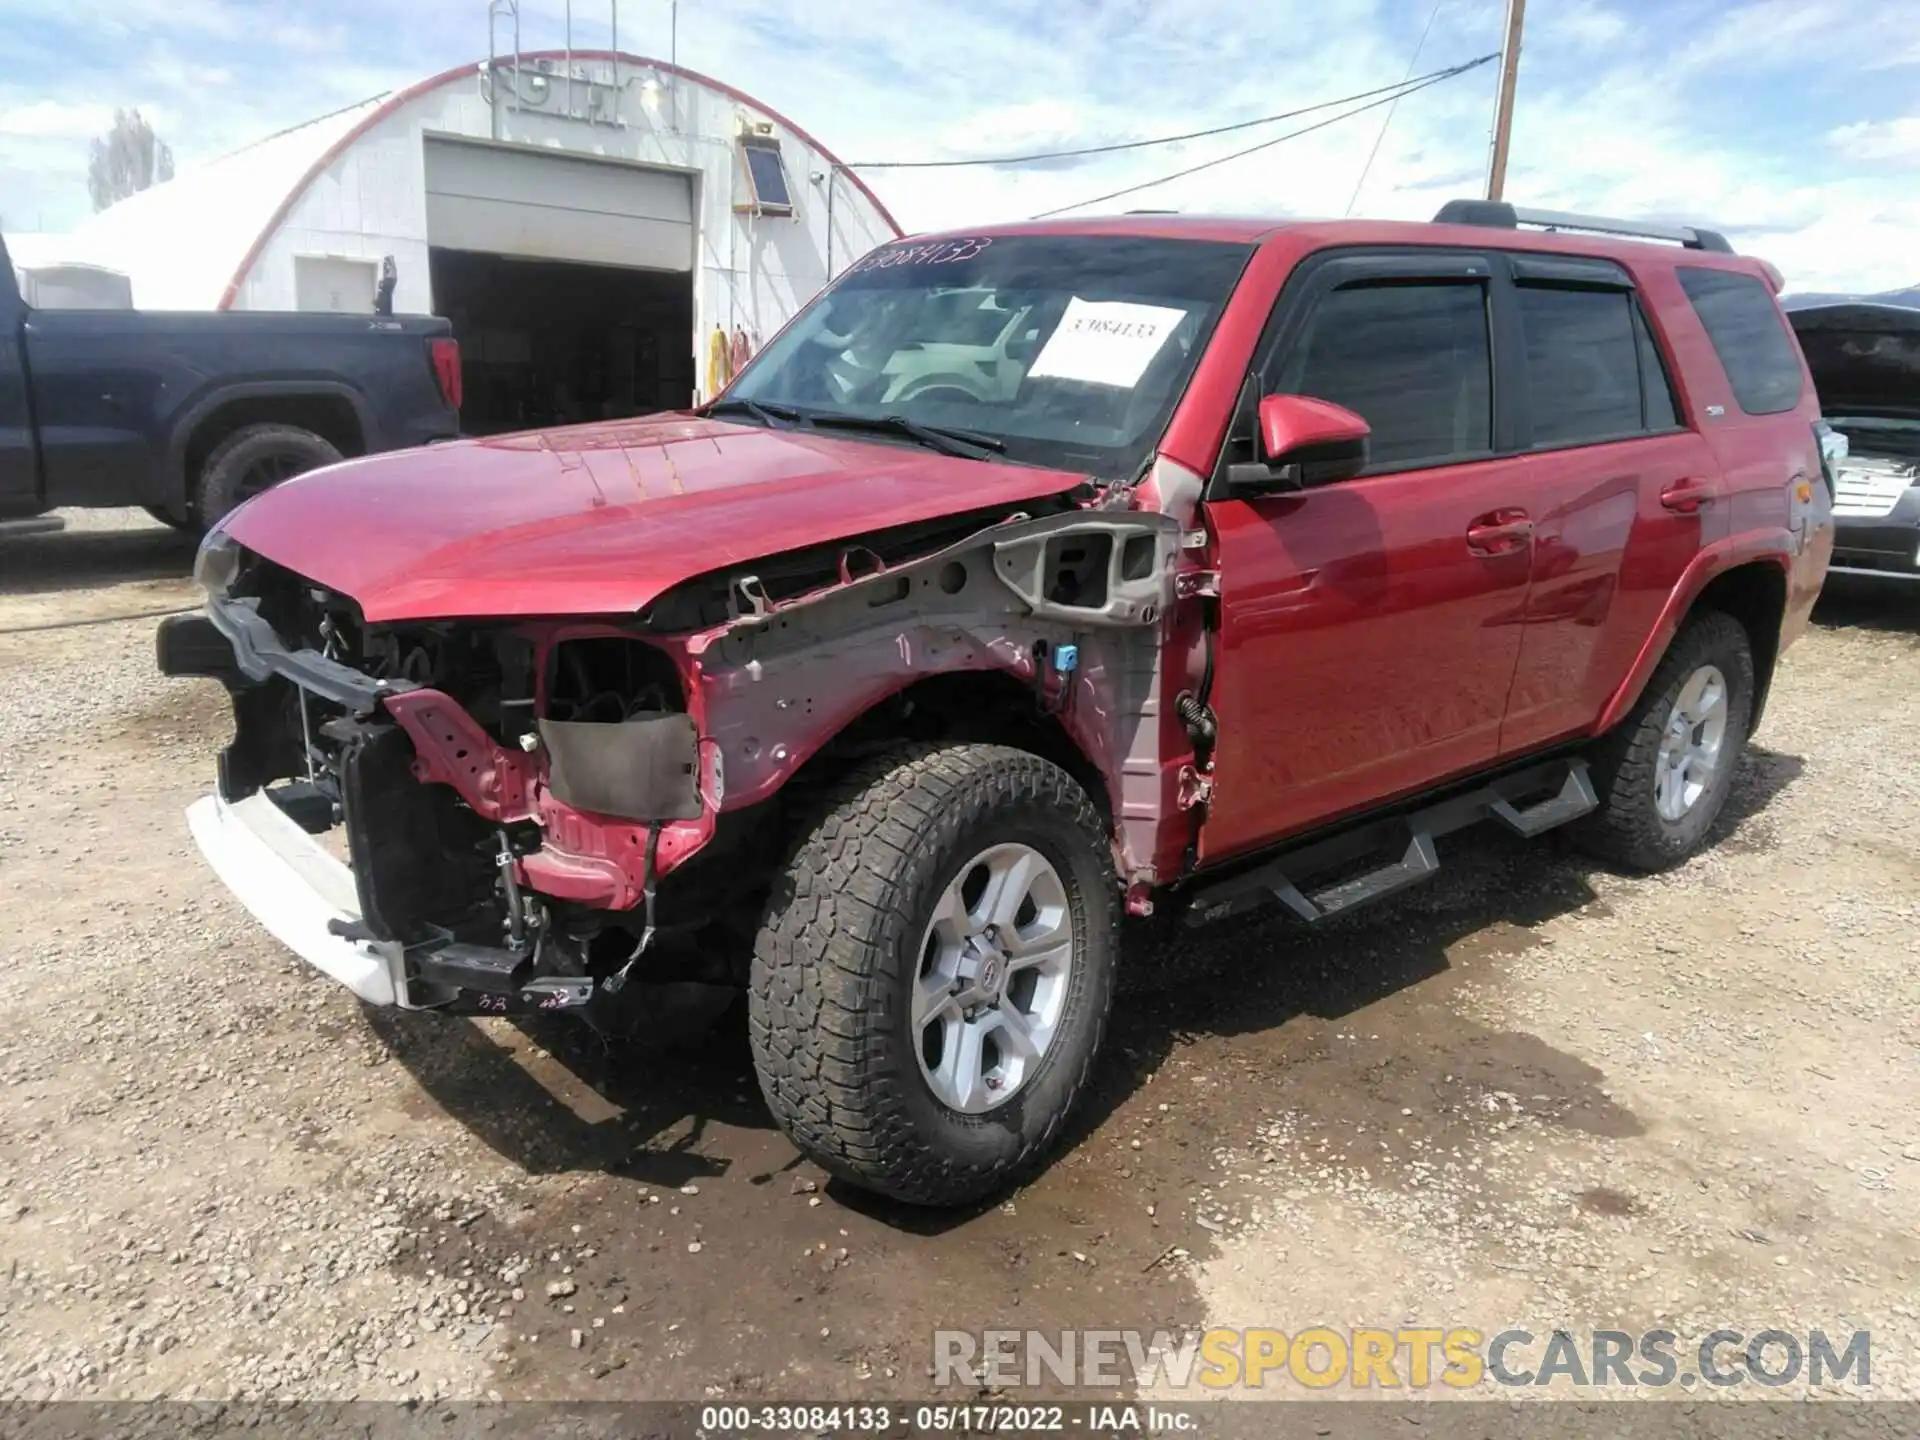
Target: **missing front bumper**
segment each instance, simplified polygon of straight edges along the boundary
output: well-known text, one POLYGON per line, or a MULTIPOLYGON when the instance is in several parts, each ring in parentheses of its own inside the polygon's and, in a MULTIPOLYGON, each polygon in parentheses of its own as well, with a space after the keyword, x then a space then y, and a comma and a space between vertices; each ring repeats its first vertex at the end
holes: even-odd
POLYGON ((411 948, 369 936, 353 872, 288 817, 268 794, 260 793, 232 803, 210 794, 187 809, 190 830, 205 859, 225 886, 276 939, 369 1005, 476 1015, 586 1010, 597 998, 598 982, 584 975, 535 975, 533 957, 451 941, 411 948))
POLYGON ((229 802, 214 794, 197 801, 186 811, 190 830, 205 859, 228 889, 267 930, 306 961, 371 1005, 416 1008, 409 1003, 403 948, 396 942, 349 938, 339 932, 364 927, 353 873, 261 792, 242 800, 229 802))
MULTIPOLYGON (((532 930, 552 916, 570 944, 620 921, 589 913, 640 912, 656 879, 711 839, 720 784, 719 754, 684 712, 639 716, 617 723, 538 721, 545 744, 507 745, 459 701, 435 687, 363 674, 312 649, 292 647, 267 627, 254 602, 214 597, 206 614, 175 617, 161 627, 156 649, 163 673, 217 678, 230 692, 235 716, 234 738, 219 756, 217 796, 228 810, 261 795, 298 828, 315 834, 344 823, 350 863, 331 862, 350 885, 332 910, 354 926, 343 938, 401 947, 418 1008, 460 1003, 463 974, 440 974, 433 955, 450 945, 522 949, 528 942, 517 897, 543 909, 532 930)), ((313 963, 316 945, 330 974, 348 962, 336 944, 297 945, 313 963)), ((501 992, 552 1009, 552 995, 520 996, 520 986, 500 981, 501 992)), ((552 964, 570 972, 565 955, 552 964)))

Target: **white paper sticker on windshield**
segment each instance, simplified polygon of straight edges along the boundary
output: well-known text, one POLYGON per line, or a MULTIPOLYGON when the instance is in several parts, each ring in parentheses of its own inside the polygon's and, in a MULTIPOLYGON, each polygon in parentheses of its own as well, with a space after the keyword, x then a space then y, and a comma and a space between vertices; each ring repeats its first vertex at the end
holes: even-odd
POLYGON ((1076 297, 1071 300, 1060 321, 1028 373, 1032 378, 1053 377, 1119 387, 1133 386, 1188 312, 1181 309, 1126 302, 1092 302, 1076 297))

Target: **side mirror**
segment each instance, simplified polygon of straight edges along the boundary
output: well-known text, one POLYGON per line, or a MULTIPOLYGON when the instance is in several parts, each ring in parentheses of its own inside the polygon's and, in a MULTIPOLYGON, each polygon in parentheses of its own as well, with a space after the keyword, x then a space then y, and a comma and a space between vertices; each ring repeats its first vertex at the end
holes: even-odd
POLYGON ((1330 402, 1307 396, 1279 394, 1262 397, 1257 412, 1262 460, 1229 467, 1228 482, 1234 493, 1281 493, 1349 478, 1366 469, 1370 428, 1364 417, 1330 402))

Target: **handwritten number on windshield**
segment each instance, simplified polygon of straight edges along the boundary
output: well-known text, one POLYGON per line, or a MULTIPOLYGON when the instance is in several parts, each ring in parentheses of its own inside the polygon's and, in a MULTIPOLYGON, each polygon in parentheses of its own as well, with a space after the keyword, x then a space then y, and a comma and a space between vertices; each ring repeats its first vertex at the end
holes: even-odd
POLYGON ((913 246, 896 247, 870 254, 850 267, 848 273, 891 268, 906 265, 943 265, 974 258, 984 252, 992 243, 991 237, 934 242, 913 246))

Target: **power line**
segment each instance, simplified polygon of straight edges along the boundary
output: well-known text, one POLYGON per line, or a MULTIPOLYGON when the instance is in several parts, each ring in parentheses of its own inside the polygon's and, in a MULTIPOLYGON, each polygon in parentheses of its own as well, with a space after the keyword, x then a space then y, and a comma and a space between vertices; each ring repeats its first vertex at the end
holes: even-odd
POLYGON ((840 168, 850 170, 949 168, 976 166, 1012 166, 1049 160, 1115 153, 1210 137, 1250 129, 1402 89, 1410 84, 1451 77, 1461 66, 1418 77, 1405 77, 1401 82, 1284 112, 1193 132, 1083 148, 1006 157, 904 161, 843 163, 840 168))
MULTIPOLYGON (((1397 95, 1394 104, 1390 104, 1361 171, 1345 212, 1345 216, 1351 216, 1362 191, 1367 177, 1390 128, 1397 106, 1397 95)), ((1445 0, 1435 0, 1411 57, 1402 84, 1410 83, 1414 69, 1445 0)))
MULTIPOLYGON (((1243 149, 1134 185, 1037 214, 1032 219, 1047 218, 1156 187, 1232 161, 1327 127, 1358 114, 1386 105, 1499 58, 1499 52, 1491 52, 1473 60, 1434 73, 1407 87, 1390 87, 1395 93, 1348 110, 1327 119, 1243 149)), ((1328 102, 1332 104, 1346 103, 1361 97, 1349 96, 1343 101, 1328 102)))

